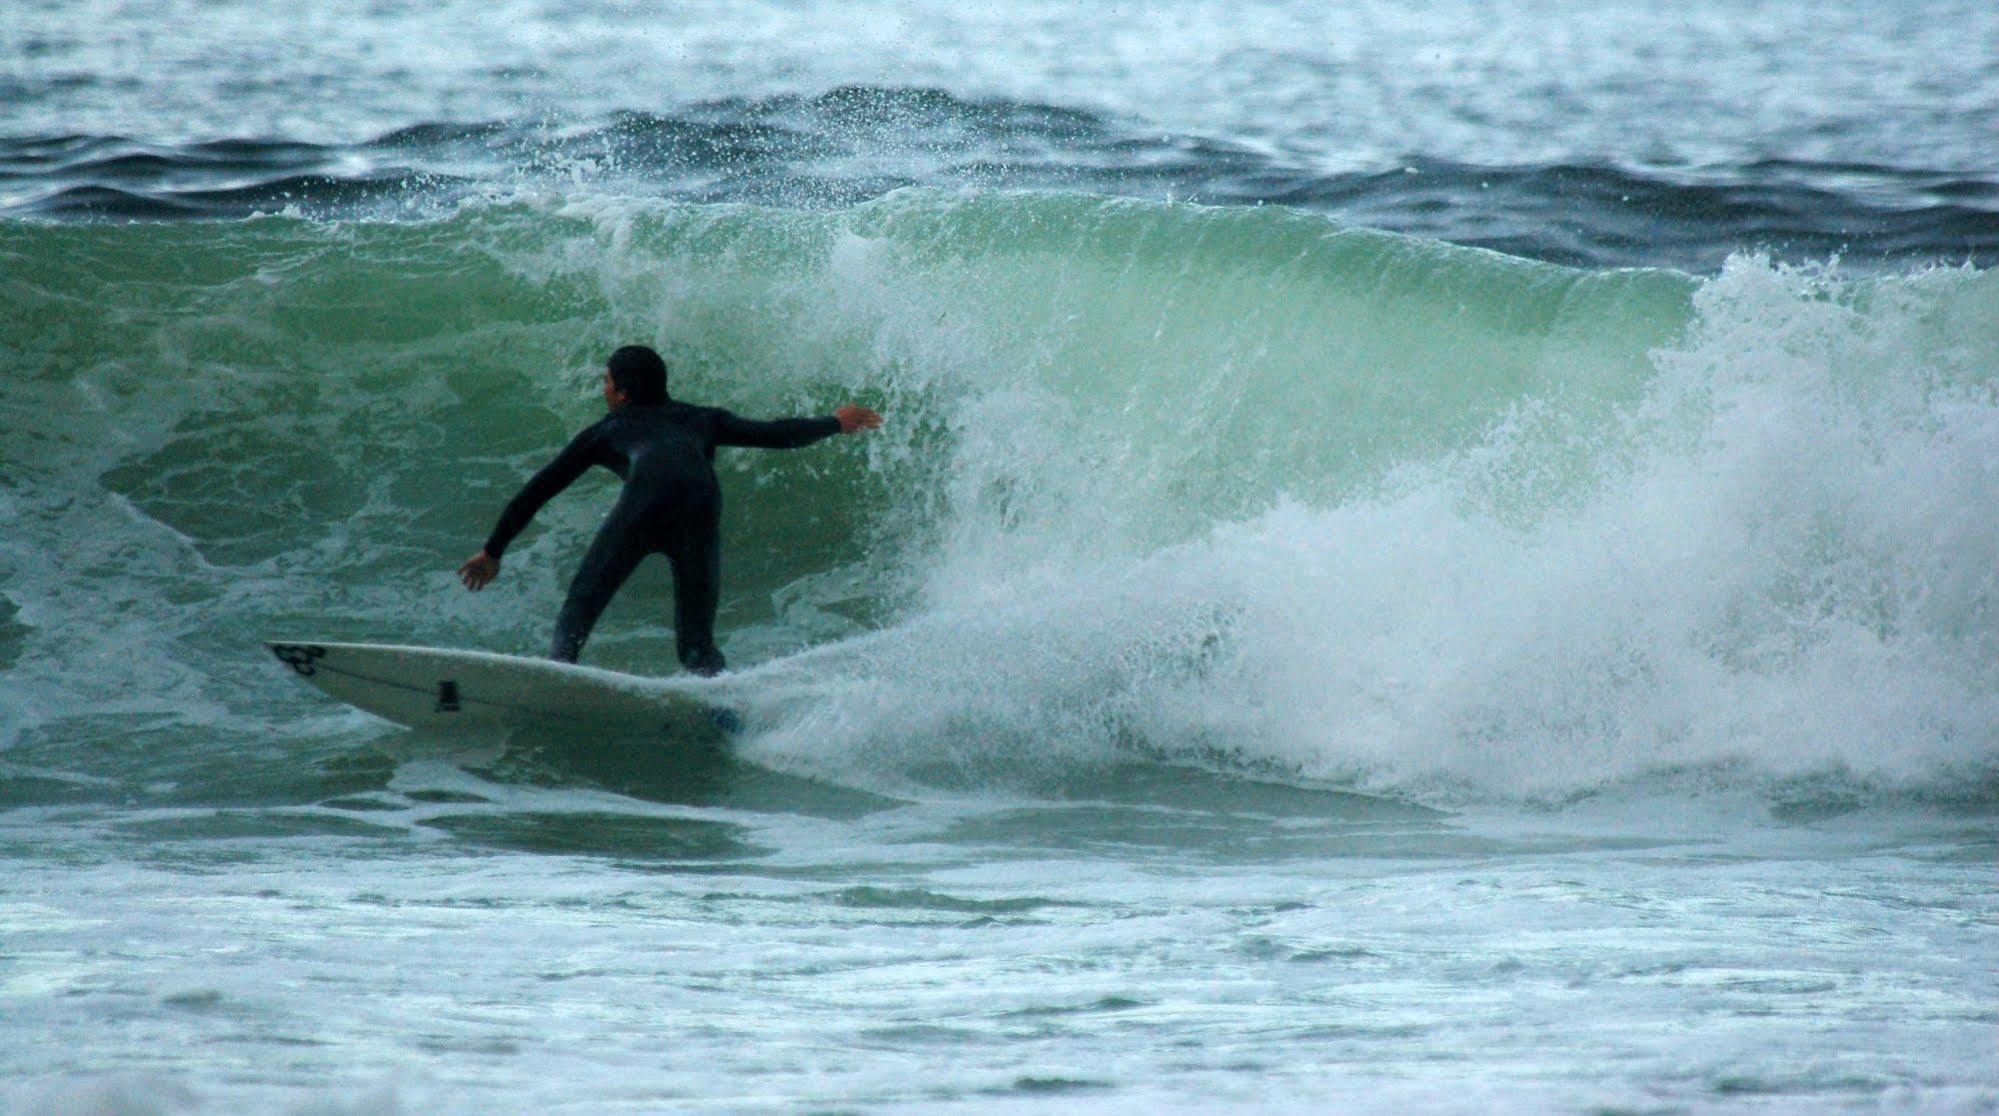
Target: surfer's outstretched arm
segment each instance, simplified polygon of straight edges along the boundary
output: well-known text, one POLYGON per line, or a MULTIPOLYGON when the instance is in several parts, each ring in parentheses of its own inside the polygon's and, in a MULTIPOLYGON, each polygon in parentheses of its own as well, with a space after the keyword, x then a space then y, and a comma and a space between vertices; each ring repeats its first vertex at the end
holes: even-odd
POLYGON ((554 460, 536 473, 507 504, 481 550, 459 566, 458 575, 467 588, 475 591, 481 589, 498 575, 501 558, 506 548, 546 502, 565 489, 600 459, 596 426, 580 433, 554 460))
POLYGON ((837 409, 831 417, 794 418, 765 421, 745 419, 723 410, 716 410, 715 439, 718 445, 776 449, 800 448, 834 435, 878 428, 882 423, 882 416, 867 408, 847 403, 837 409))

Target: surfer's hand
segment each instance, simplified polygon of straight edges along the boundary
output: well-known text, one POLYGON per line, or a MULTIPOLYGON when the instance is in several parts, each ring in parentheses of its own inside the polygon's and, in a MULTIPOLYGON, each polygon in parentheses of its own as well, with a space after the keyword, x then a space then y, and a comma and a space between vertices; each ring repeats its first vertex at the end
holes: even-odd
POLYGON ((483 549, 462 564, 458 571, 458 575, 467 589, 475 591, 480 590, 497 576, 500 566, 500 560, 489 556, 483 549))
POLYGON ((852 404, 839 406, 833 414, 840 424, 841 433, 846 434, 879 428, 883 422, 882 415, 868 408, 852 404))

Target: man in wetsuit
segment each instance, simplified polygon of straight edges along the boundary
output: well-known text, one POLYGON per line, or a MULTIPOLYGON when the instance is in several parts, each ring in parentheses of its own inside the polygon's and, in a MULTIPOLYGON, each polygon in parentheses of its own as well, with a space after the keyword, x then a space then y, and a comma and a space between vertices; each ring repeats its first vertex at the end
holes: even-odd
POLYGON ((850 404, 837 408, 832 416, 763 422, 743 419, 727 411, 670 400, 666 392, 666 364, 652 348, 627 345, 609 357, 602 391, 611 413, 579 434, 553 461, 539 471, 506 506, 481 551, 465 561, 457 572, 468 589, 480 590, 496 576, 506 547, 548 500, 558 494, 592 466, 605 466, 624 479, 623 490, 582 561, 558 618, 550 654, 555 660, 575 662, 598 617, 643 557, 657 552, 668 558, 673 574, 677 655, 690 672, 715 675, 726 666, 712 634, 719 589, 720 490, 712 465, 717 445, 796 449, 833 435, 879 428, 883 419, 873 410, 850 404))

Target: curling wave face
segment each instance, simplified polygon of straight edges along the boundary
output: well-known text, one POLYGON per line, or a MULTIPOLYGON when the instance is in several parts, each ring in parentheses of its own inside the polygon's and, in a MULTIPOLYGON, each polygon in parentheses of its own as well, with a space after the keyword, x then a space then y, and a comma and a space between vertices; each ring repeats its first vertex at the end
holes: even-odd
MULTIPOLYGON (((1852 278, 1740 257, 1706 281, 1667 271, 1583 272, 1266 209, 1218 209, 1091 197, 903 190, 855 207, 807 210, 615 200, 471 204, 442 219, 391 224, 278 217, 214 225, 4 225, 0 237, 10 322, 0 438, 1 746, 18 769, 64 771, 65 786, 168 768, 199 789, 246 740, 326 732, 282 677, 243 682, 244 648, 276 628, 523 651, 536 646, 601 505, 584 492, 549 509, 488 595, 454 593, 449 571, 515 484, 592 414, 591 369, 615 343, 653 341, 674 360, 676 393, 756 415, 822 411, 852 390, 893 417, 889 430, 811 455, 736 455, 723 464, 730 509, 723 629, 740 677, 761 761, 863 785, 985 785, 1137 754, 1428 798, 1556 796, 1657 777, 1989 797, 1999 740, 1996 596, 1999 284, 1970 269, 1852 278), (75 740, 116 737, 146 751, 75 754, 75 740)), ((592 645, 605 665, 650 671, 671 660, 663 575, 629 588, 592 645)))

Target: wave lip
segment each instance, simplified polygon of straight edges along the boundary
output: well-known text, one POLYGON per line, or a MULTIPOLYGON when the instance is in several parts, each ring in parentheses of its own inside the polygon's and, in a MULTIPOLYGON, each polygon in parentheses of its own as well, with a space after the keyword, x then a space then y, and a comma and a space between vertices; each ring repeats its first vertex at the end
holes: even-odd
POLYGON ((1347 221, 1576 266, 1670 266, 1693 272, 1715 272, 1730 254, 1747 250, 1790 261, 1846 260, 1986 263, 1999 258, 1999 183, 1968 174, 1790 161, 1691 171, 1628 168, 1602 164, 1494 167, 1415 159, 1402 168, 1356 175, 1282 177, 1250 183, 1226 200, 1275 202, 1335 215, 1347 221))

